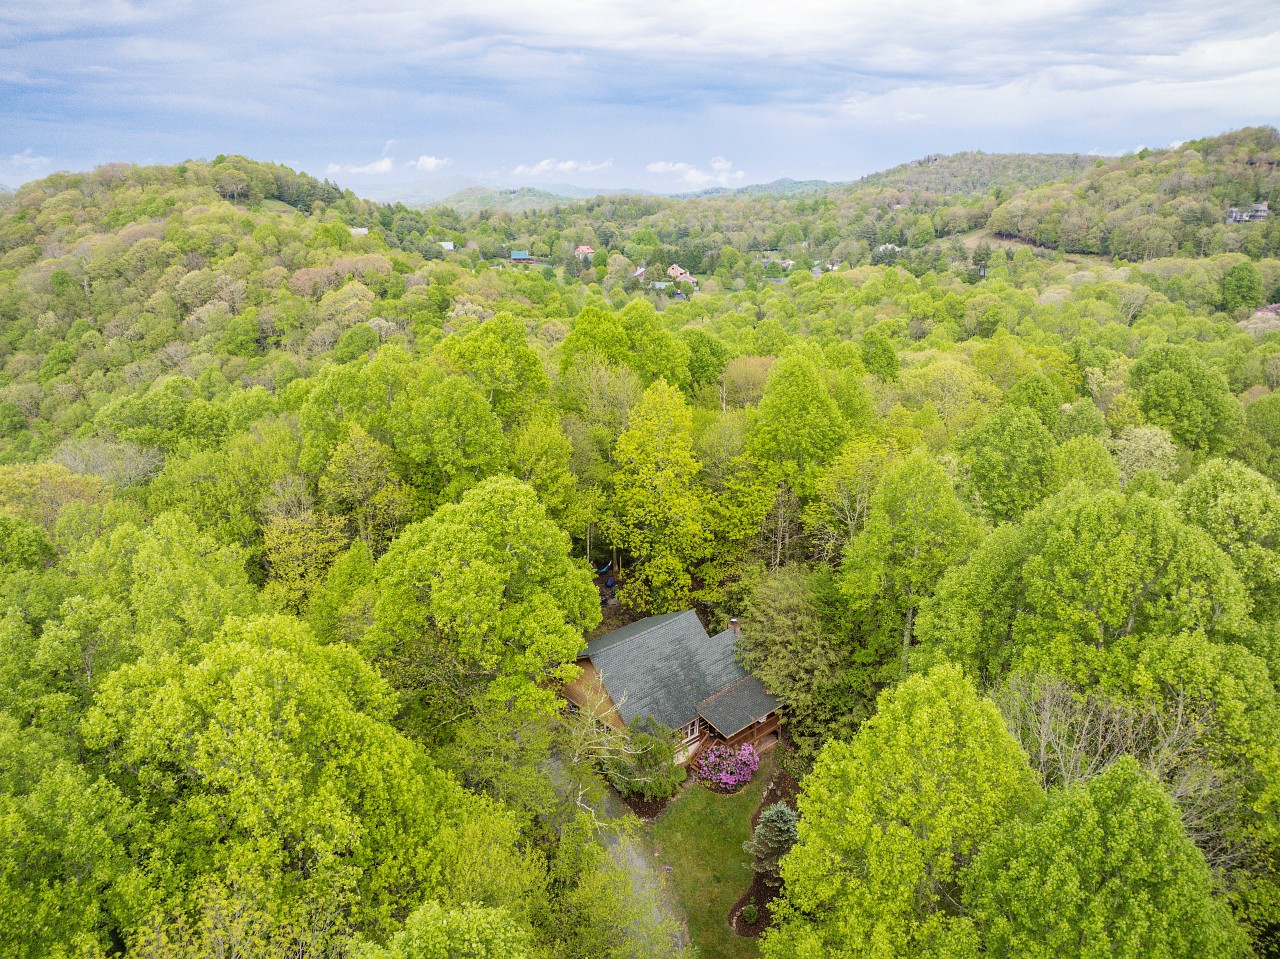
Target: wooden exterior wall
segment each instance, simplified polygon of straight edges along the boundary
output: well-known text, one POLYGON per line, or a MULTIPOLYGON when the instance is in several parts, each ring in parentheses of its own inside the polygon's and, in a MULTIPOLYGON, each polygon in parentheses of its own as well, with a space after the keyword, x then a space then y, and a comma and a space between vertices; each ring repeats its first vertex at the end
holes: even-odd
POLYGON ((563 694, 567 700, 581 710, 589 712, 602 721, 619 730, 625 730, 626 726, 602 682, 598 672, 590 660, 583 660, 578 663, 582 670, 577 678, 563 688, 563 694))
POLYGON ((708 725, 704 724, 704 734, 696 746, 689 750, 681 762, 681 765, 687 765, 696 760, 703 750, 714 743, 721 743, 733 747, 748 743, 754 747, 766 736, 778 732, 780 725, 780 716, 776 712, 769 715, 765 720, 747 727, 728 739, 724 739, 715 734, 708 725))
POLYGON ((747 742, 754 746, 763 738, 779 729, 780 719, 778 713, 773 713, 763 721, 748 727, 726 741, 729 746, 737 746, 747 742))

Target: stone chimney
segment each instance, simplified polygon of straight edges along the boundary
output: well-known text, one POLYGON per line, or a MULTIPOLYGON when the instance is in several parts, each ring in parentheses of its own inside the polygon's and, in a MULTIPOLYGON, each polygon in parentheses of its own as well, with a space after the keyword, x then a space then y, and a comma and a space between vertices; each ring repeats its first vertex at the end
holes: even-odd
POLYGON ((729 629, 734 634, 735 638, 740 636, 740 628, 738 619, 735 617, 729 619, 729 629))

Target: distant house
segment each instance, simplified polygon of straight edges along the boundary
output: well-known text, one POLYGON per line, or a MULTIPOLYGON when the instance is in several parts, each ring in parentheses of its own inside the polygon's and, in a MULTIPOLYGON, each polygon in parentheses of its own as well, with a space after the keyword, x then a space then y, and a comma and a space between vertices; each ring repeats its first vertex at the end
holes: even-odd
POLYGON ((1227 212, 1227 223, 1261 222, 1266 220, 1269 214, 1269 206, 1267 202, 1253 204, 1249 209, 1230 207, 1227 212))
POLYGON ((595 251, 591 246, 583 244, 576 247, 574 251, 575 256, 581 260, 585 260, 588 259, 594 255, 595 251))
POLYGON ((453 252, 455 249, 455 245, 453 241, 440 241, 439 244, 442 249, 447 252, 453 252))
POLYGON ((577 661, 583 673, 563 690, 566 699, 578 709, 590 711, 601 721, 621 730, 635 718, 650 716, 679 732, 682 743, 680 762, 687 763, 712 742, 759 744, 778 732, 781 703, 740 666, 735 652, 739 631, 735 620, 727 630, 710 637, 692 609, 647 618, 592 640, 577 661))
POLYGON ((678 282, 688 283, 696 288, 698 281, 692 275, 677 264, 673 264, 667 269, 667 274, 674 282, 678 282))
POLYGON ((513 250, 510 254, 510 261, 514 263, 531 263, 535 260, 527 250, 513 250))
POLYGON ((634 278, 638 281, 643 280, 646 272, 646 266, 641 266, 635 270, 634 274, 634 278))
POLYGON ((368 228, 360 227, 350 227, 349 231, 351 235, 356 236, 366 235, 370 232, 368 228))

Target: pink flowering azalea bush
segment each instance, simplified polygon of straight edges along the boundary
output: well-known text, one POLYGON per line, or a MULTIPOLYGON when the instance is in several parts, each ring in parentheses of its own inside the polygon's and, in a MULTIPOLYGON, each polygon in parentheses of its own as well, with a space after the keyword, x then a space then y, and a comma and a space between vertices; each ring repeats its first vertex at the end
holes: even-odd
POLYGON ((695 775, 698 780, 716 790, 729 792, 737 789, 750 781, 759 764, 759 758, 753 746, 747 743, 735 748, 720 744, 713 744, 703 751, 695 763, 695 775))

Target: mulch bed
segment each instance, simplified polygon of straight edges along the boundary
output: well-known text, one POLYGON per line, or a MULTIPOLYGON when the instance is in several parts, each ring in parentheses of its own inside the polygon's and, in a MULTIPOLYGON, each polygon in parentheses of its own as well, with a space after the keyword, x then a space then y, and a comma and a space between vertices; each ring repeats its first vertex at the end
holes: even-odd
POLYGON ((762 797, 761 802, 751 819, 753 831, 758 824, 760 815, 765 808, 778 802, 784 802, 794 810, 796 806, 796 799, 800 791, 800 785, 791 776, 781 769, 776 769, 773 778, 762 797))
POLYGON ((645 800, 638 798, 626 798, 605 779, 604 784, 617 798, 641 820, 647 822, 653 822, 659 817, 669 803, 679 796, 694 783, 694 777, 689 776, 670 798, 656 800, 645 800))
POLYGON ((646 800, 639 798, 626 798, 615 790, 615 794, 642 821, 651 822, 657 819, 674 796, 665 799, 655 800, 646 800))
POLYGON ((731 928, 737 935, 744 937, 759 938, 769 926, 772 920, 771 902, 781 891, 768 886, 763 876, 756 873, 751 886, 745 894, 737 900, 729 912, 728 921, 731 928), (741 910, 753 900, 759 915, 755 924, 749 924, 741 919, 741 910))
MULTIPOLYGON (((714 794, 728 797, 737 795, 747 788, 751 785, 751 781, 749 780, 735 788, 724 788, 709 782, 698 779, 691 774, 689 778, 698 786, 714 794)), ((758 815, 758 811, 753 816, 753 829, 754 827, 754 817, 758 815)))
MULTIPOLYGON (((756 873, 749 889, 734 904, 728 913, 728 923, 736 935, 758 939, 769 926, 772 920, 771 902, 782 890, 768 885, 763 875, 756 873), (742 908, 753 902, 758 909, 758 918, 755 924, 749 924, 741 919, 742 908)), ((751 820, 753 831, 757 825, 763 809, 778 802, 784 802, 794 810, 800 787, 796 780, 783 770, 777 768, 751 820)))

